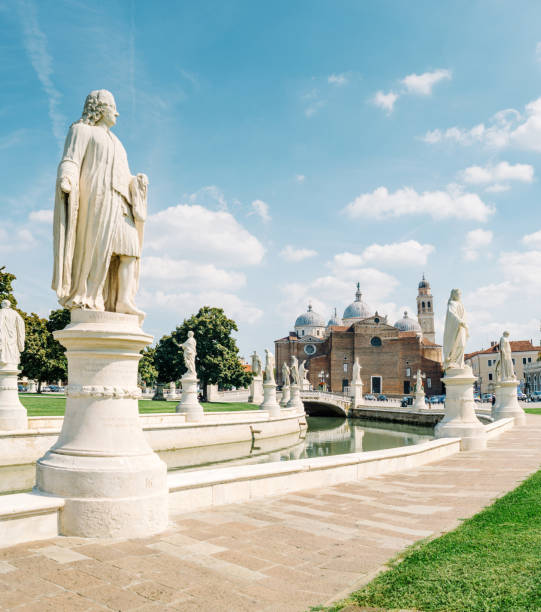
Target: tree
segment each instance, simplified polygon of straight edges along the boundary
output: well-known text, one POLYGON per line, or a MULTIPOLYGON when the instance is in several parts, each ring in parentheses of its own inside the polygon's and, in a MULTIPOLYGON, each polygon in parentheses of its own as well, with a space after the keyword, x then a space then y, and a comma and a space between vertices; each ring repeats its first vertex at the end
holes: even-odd
POLYGON ((12 307, 17 307, 17 301, 13 295, 12 283, 16 280, 16 276, 12 274, 5 271, 5 265, 0 268, 0 301, 7 299, 11 302, 12 307))
POLYGON ((46 326, 48 331, 47 346, 46 350, 47 356, 45 367, 45 374, 44 379, 50 382, 60 380, 67 381, 67 360, 65 353, 66 350, 54 337, 52 332, 63 329, 70 323, 71 317, 69 309, 58 309, 51 312, 46 326))
POLYGON ((221 308, 204 306, 194 315, 187 319, 170 334, 162 337, 156 348, 155 357, 155 364, 158 371, 158 382, 165 383, 178 380, 186 370, 182 353, 179 345, 185 342, 188 336, 188 331, 192 330, 197 344, 196 369, 204 395, 208 384, 217 384, 223 387, 246 387, 252 379, 251 373, 245 371, 239 359, 239 350, 234 339, 231 335, 233 331, 239 331, 235 321, 227 317, 221 308))
POLYGON ((45 371, 45 365, 47 361, 47 352, 48 338, 50 334, 47 328, 47 320, 34 313, 29 314, 21 313, 25 323, 25 348, 21 355, 20 367, 22 371, 22 375, 38 381, 38 392, 41 392, 41 383, 46 380, 45 371))
POLYGON ((155 359, 156 347, 147 347, 140 352, 142 356, 139 362, 138 368, 139 380, 149 386, 153 386, 158 377, 158 371, 155 365, 155 359))

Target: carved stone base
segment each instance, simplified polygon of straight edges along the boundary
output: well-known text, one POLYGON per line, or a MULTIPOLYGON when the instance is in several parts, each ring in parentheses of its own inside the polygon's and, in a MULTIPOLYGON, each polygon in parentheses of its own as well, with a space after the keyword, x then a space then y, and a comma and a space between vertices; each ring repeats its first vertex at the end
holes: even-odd
POLYGON ((461 450, 480 450, 486 448, 487 438, 484 426, 478 419, 475 413, 475 405, 473 395, 473 384, 476 379, 473 375, 471 367, 461 369, 455 368, 447 370, 442 381, 446 386, 445 414, 443 420, 435 426, 435 438, 454 437, 461 437, 461 450))
POLYGON ((422 410, 426 409, 425 397, 425 393, 423 392, 416 392, 414 395, 414 401, 412 407, 413 410, 422 410))
POLYGON ((138 316, 117 313, 77 310, 72 312, 70 325, 53 335, 67 348, 69 386, 66 403, 66 411, 61 432, 57 442, 37 463, 36 492, 65 498, 65 505, 61 513, 60 532, 64 535, 88 537, 133 537, 150 535, 164 530, 168 523, 168 492, 165 463, 153 452, 142 432, 139 418, 137 396, 137 372, 141 349, 152 342, 152 337, 140 330, 138 316))
POLYGON ((27 429, 28 425, 27 414, 26 410, 19 400, 18 391, 17 377, 20 372, 14 364, 7 364, 0 369, 0 430, 14 430, 27 429))
POLYGON ((492 409, 492 416, 495 421, 503 418, 515 418, 515 425, 523 425, 526 421, 526 416, 524 411, 518 402, 517 393, 518 381, 500 381, 498 389, 498 395, 497 400, 492 409))
POLYGON ((204 420, 204 413, 202 405, 199 403, 197 387, 198 387, 198 381, 196 377, 185 376, 182 377, 182 392, 181 399, 176 408, 176 413, 185 413, 187 422, 200 422, 204 420))
POLYGON ((286 408, 290 399, 290 385, 284 385, 282 388, 282 394, 281 398, 280 405, 282 408, 286 408))
POLYGON ((263 377, 260 375, 254 377, 250 385, 248 403, 260 404, 264 398, 263 389, 263 377))
POLYGON ((290 384, 290 398, 286 408, 291 409, 296 409, 300 411, 304 412, 304 405, 300 397, 300 393, 299 386, 295 384, 290 384))
POLYGON ((363 388, 362 381, 359 380, 358 382, 352 384, 351 386, 352 408, 356 408, 362 403, 363 395, 363 388))
POLYGON ((269 412, 269 416, 272 418, 280 416, 280 406, 277 401, 276 394, 276 386, 273 382, 267 383, 266 381, 263 385, 264 393, 264 399, 263 403, 258 407, 262 410, 266 410, 269 412))

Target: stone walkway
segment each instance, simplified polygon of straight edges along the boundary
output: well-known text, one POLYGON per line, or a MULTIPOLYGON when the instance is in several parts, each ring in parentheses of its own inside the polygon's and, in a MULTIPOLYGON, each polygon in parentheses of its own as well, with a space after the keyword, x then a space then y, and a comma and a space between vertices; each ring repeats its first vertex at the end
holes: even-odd
POLYGON ((111 610, 251 611, 298 612, 343 596, 370 579, 387 560, 413 542, 455 528, 464 517, 470 517, 539 468, 541 461, 541 416, 529 415, 527 425, 510 431, 489 443, 487 451, 462 453, 411 472, 367 479, 362 481, 176 517, 167 533, 143 540, 91 541, 74 538, 59 538, 0 550, 0 608, 4 610, 36 611, 111 610))

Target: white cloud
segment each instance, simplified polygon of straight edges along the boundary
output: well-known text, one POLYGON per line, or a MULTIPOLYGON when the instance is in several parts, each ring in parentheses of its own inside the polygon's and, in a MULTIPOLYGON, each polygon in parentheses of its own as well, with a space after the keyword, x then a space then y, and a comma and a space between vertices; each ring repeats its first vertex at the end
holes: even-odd
POLYGON ((373 244, 365 248, 362 254, 358 255, 347 252, 336 254, 333 259, 332 264, 338 266, 349 268, 362 266, 370 263, 381 265, 406 266, 417 266, 426 265, 429 255, 435 250, 433 245, 427 244, 421 244, 415 240, 403 241, 405 242, 386 244, 387 245, 373 244))
POLYGON ((528 164, 509 164, 507 161, 503 161, 493 166, 488 165, 483 167, 479 166, 471 166, 462 171, 461 176, 464 182, 473 184, 496 183, 500 181, 517 181, 531 183, 534 177, 534 167, 528 164))
POLYGON ((188 260, 177 260, 166 257, 145 256, 142 260, 142 277, 148 281, 144 284, 151 284, 156 281, 163 286, 163 281, 167 281, 171 286, 175 287, 179 285, 178 281, 182 281, 182 286, 188 286, 192 289, 199 288, 228 289, 242 287, 246 282, 245 274, 218 268, 212 264, 203 264, 188 260))
POLYGON ((342 86, 348 83, 348 79, 345 74, 332 74, 327 78, 328 83, 334 85, 338 86, 342 86))
POLYGON ((24 136, 26 133, 26 129, 18 129, 4 136, 0 137, 0 150, 8 149, 14 146, 22 141, 24 136))
POLYGON ((165 254, 172 259, 196 259, 200 262, 219 262, 223 266, 249 266, 261 263, 265 250, 259 240, 238 223, 231 213, 222 210, 213 211, 198 205, 179 204, 149 216, 146 225, 145 248, 160 256, 165 254))
POLYGON ((362 194, 344 208, 344 212, 351 218, 363 218, 386 219, 411 214, 422 214, 431 216, 435 220, 454 218, 484 222, 495 210, 486 204, 475 194, 462 192, 455 187, 446 191, 437 191, 418 193, 412 188, 406 187, 390 193, 386 187, 379 187, 371 193, 362 194))
POLYGON ((541 248, 541 229, 539 231, 526 235, 522 238, 522 242, 526 245, 530 247, 537 248, 541 248))
POLYGON ((534 294, 538 295, 541 291, 541 275, 538 273, 541 268, 541 250, 531 250, 524 252, 519 252, 515 251, 502 253, 499 259, 500 266, 505 279, 513 283, 515 290, 515 296, 517 300, 526 294, 534 294))
POLYGON ((265 223, 270 222, 271 218, 269 214, 269 208, 268 204, 261 200, 256 200, 252 202, 251 206, 253 210, 250 214, 257 214, 265 223))
POLYGON ((508 280, 500 283, 492 284, 480 287, 466 295, 463 302, 468 305, 469 308, 491 309, 491 308, 505 304, 508 299, 512 294, 514 290, 511 283, 508 280))
POLYGON ((447 80, 451 79, 451 71, 444 69, 439 69, 432 72, 428 72, 418 75, 414 73, 407 76, 400 81, 405 86, 407 93, 421 95, 430 95, 435 84, 443 80, 447 80))
POLYGON ((493 231, 481 229, 477 229, 468 232, 463 246, 462 247, 463 256, 466 261, 473 261, 477 259, 479 255, 479 251, 491 244, 493 237, 493 231))
POLYGON ((288 261, 297 262, 313 257, 317 255, 317 251, 311 249, 301 248, 296 248, 290 245, 285 246, 280 253, 281 256, 288 261))
POLYGON ((29 219, 31 222, 44 223, 49 224, 53 222, 53 210, 49 209, 41 209, 43 210, 32 211, 29 215, 29 219))
POLYGON ((314 88, 302 96, 303 101, 306 105, 304 112, 306 117, 309 118, 313 116, 322 108, 326 105, 326 100, 321 98, 320 93, 318 89, 314 88))
POLYGON ((222 210, 228 210, 228 205, 224 193, 216 185, 212 185, 208 186, 204 186, 194 193, 189 195, 188 199, 191 204, 198 204, 207 207, 216 207, 222 210))
POLYGON ((298 183, 302 183, 304 182, 306 178, 305 175, 301 174, 297 174, 295 177, 295 179, 298 183))
POLYGON ((510 185, 497 183, 484 188, 486 192, 494 193, 498 193, 505 192, 510 190, 510 185))
POLYGON ((399 96, 392 91, 386 94, 382 91, 378 91, 375 95, 372 100, 373 104, 387 111, 388 114, 392 113, 394 105, 399 96))

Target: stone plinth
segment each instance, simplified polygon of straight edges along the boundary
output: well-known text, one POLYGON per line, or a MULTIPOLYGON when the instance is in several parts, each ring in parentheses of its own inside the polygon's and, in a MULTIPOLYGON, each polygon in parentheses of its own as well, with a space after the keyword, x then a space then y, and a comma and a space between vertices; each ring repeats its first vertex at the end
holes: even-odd
POLYGON ((296 409, 300 411, 304 411, 304 405, 300 397, 300 390, 298 384, 290 384, 290 398, 286 408, 291 409, 296 409))
POLYGON ((494 420, 511 417, 515 419, 515 424, 520 425, 524 424, 526 420, 526 416, 524 411, 518 402, 517 393, 517 388, 520 381, 514 380, 500 381, 498 391, 498 398, 492 409, 492 415, 494 420))
POLYGON ((190 376, 189 374, 185 374, 182 378, 182 392, 181 399, 176 408, 176 413, 185 413, 187 422, 200 422, 204 420, 204 413, 203 408, 198 399, 198 379, 194 376, 190 376))
POLYGON ((263 403, 258 407, 262 410, 267 410, 270 417, 276 417, 280 416, 280 406, 277 401, 276 394, 276 384, 272 382, 266 382, 263 384, 264 394, 264 398, 263 403))
POLYGON ((254 377, 250 385, 249 390, 249 396, 248 401, 249 403, 260 404, 264 400, 263 385, 263 379, 262 374, 254 377))
POLYGON ((0 430, 8 430, 27 429, 27 411, 21 403, 19 399, 17 377, 20 372, 14 364, 7 364, 0 369, 0 430))
POLYGON ((282 394, 281 398, 280 405, 282 408, 286 408, 289 402, 290 398, 290 385, 288 384, 289 385, 284 385, 282 388, 282 394))
POLYGON ((156 386, 154 395, 152 398, 153 401, 163 401, 165 400, 164 391, 164 384, 162 383, 157 383, 156 386))
POLYGON ((414 397, 414 401, 412 407, 413 410, 422 410, 426 409, 425 397, 425 393, 422 391, 418 392, 415 392, 414 397))
POLYGON ((141 330, 137 316, 115 313, 74 309, 71 314, 71 323, 63 330, 54 332, 55 338, 67 348, 68 372, 66 411, 59 439, 37 463, 36 491, 65 498, 65 505, 61 513, 60 534, 87 537, 137 537, 158 533, 168 526, 168 492, 165 463, 153 452, 144 435, 139 421, 137 375, 141 349, 151 343, 152 337, 141 330))
POLYGON ((358 380, 357 382, 352 383, 351 388, 352 408, 356 408, 358 406, 362 403, 363 395, 363 388, 362 381, 358 380))
POLYGON ((445 414, 443 420, 435 426, 435 438, 454 437, 461 438, 461 450, 480 450, 486 448, 487 439, 484 427, 475 414, 475 406, 473 394, 473 384, 476 379, 473 374, 470 366, 463 368, 453 368, 447 370, 442 381, 446 387, 445 414))

